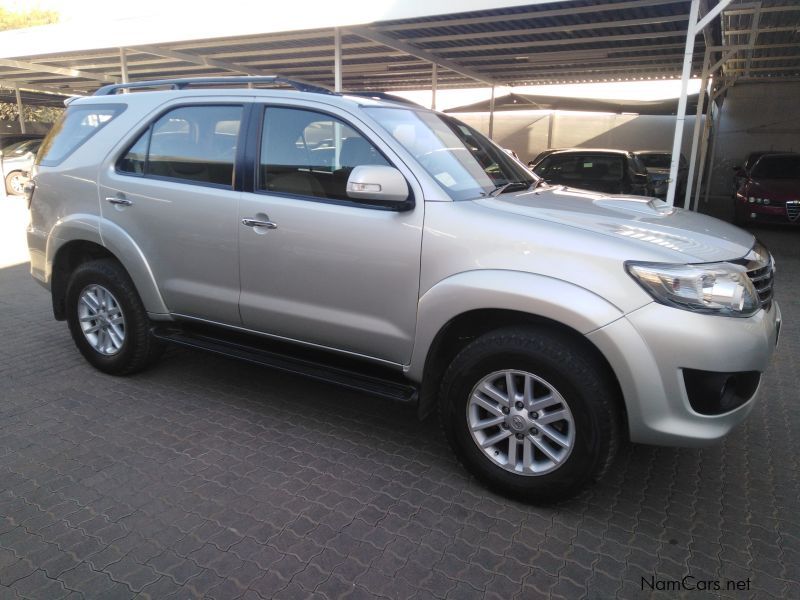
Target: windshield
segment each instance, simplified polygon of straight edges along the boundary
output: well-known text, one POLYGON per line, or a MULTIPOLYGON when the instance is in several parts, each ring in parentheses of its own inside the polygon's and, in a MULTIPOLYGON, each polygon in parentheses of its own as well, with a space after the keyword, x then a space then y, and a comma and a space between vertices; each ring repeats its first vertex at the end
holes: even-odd
POLYGON ((657 154, 638 154, 636 155, 646 167, 653 168, 668 169, 671 165, 671 155, 666 153, 662 154, 657 154))
POLYGON ((752 176, 755 179, 800 179, 800 155, 794 156, 772 156, 768 155, 763 157, 758 161, 753 169, 752 176))
POLYGON ((524 190, 531 186, 539 180, 524 166, 474 129, 451 117, 426 111, 402 108, 370 107, 366 109, 394 139, 410 152, 425 170, 438 181, 454 200, 473 199, 493 194, 524 190))

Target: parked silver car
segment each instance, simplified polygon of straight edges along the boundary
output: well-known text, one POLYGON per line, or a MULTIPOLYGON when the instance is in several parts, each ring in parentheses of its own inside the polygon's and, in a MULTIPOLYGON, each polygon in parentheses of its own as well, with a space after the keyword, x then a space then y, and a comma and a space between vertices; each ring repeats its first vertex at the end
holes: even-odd
POLYGON ((72 102, 43 145, 28 193, 31 217, 28 233, 32 275, 51 292, 55 319, 66 320, 79 351, 97 368, 111 374, 131 374, 154 362, 164 341, 205 349, 416 405, 421 418, 436 409, 456 455, 480 480, 502 492, 538 502, 568 497, 607 471, 622 438, 657 445, 702 445, 722 438, 751 412, 778 336, 781 311, 772 296, 773 264, 770 253, 747 232, 707 216, 675 210, 655 198, 615 196, 548 186, 482 134, 449 116, 406 104, 341 94, 278 78, 236 78, 223 81, 242 89, 191 89, 217 80, 185 80, 114 85, 72 102), (282 82, 298 89, 248 89, 244 86, 282 82))
POLYGON ((6 193, 12 195, 23 195, 24 186, 28 179, 28 175, 33 165, 36 153, 42 143, 42 139, 32 139, 22 141, 5 148, 0 156, 0 172, 5 183, 6 193))

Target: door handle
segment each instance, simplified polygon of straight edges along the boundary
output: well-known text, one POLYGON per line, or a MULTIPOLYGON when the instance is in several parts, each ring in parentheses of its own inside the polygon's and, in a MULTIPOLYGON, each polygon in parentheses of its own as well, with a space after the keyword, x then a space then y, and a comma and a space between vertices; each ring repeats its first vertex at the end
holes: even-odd
POLYGON ((132 201, 125 198, 113 197, 106 197, 106 201, 114 205, 125 206, 130 206, 134 203, 132 201))
POLYGON ((252 227, 263 227, 269 229, 277 229, 277 224, 273 222, 266 220, 260 220, 249 218, 243 218, 242 222, 245 226, 252 227))

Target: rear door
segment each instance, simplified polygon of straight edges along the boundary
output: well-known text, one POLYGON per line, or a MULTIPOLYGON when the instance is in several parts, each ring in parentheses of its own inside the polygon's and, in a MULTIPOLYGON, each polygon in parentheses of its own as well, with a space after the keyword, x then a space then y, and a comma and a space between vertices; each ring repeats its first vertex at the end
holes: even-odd
POLYGON ((244 327, 272 335, 401 364, 410 359, 416 325, 424 203, 422 193, 412 173, 366 125, 338 108, 309 105, 254 105, 261 124, 253 141, 253 178, 246 182, 239 215, 241 286, 240 309, 244 327), (400 212, 350 199, 344 190, 349 173, 358 165, 387 165, 397 167, 404 175, 417 202, 414 209, 400 212), (274 224, 273 228, 248 226, 241 221, 250 219, 274 224))
POLYGON ((241 324, 238 309, 239 283, 238 258, 238 203, 241 193, 234 190, 234 172, 243 112, 248 101, 228 98, 223 102, 213 101, 174 105, 160 113, 138 136, 135 142, 104 166, 99 178, 102 216, 114 227, 121 229, 138 245, 149 264, 167 306, 174 313, 230 324, 241 324))

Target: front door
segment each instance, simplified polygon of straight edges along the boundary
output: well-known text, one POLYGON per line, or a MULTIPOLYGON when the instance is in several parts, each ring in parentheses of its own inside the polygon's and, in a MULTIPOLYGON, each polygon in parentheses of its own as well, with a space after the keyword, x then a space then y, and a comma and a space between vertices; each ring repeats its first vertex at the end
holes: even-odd
POLYGON ((258 135, 253 145, 256 167, 251 190, 244 191, 239 214, 240 220, 252 220, 239 226, 241 287, 240 310, 244 327, 285 338, 402 364, 409 361, 413 343, 418 299, 423 210, 422 193, 410 171, 393 156, 389 148, 350 116, 329 108, 325 111, 285 106, 267 106, 260 108, 258 135), (406 177, 417 204, 411 211, 397 212, 349 199, 345 191, 347 177, 355 166, 373 164, 397 166, 406 177), (252 226, 252 221, 272 224, 252 226))

